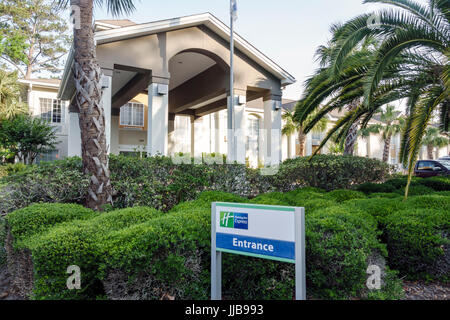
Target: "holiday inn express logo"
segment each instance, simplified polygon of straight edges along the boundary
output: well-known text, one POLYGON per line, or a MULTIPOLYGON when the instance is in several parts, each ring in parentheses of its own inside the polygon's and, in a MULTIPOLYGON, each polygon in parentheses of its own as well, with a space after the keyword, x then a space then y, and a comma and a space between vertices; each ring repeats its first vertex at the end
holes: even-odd
POLYGON ((248 230, 248 214, 246 213, 221 212, 220 212, 220 227, 227 228, 248 230))

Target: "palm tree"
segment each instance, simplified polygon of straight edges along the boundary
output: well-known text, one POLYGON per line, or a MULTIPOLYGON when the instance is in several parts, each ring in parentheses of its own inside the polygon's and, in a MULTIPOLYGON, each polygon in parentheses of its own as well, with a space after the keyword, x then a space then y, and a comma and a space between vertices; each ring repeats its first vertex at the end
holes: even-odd
POLYGON ((422 142, 422 145, 427 147, 428 160, 432 160, 434 158, 433 153, 435 148, 439 149, 446 146, 450 144, 450 139, 446 137, 441 134, 440 133, 439 129, 434 127, 429 127, 427 130, 422 142))
POLYGON ((374 100, 381 86, 404 83, 404 91, 408 93, 408 117, 403 135, 401 153, 401 159, 405 167, 409 167, 409 177, 405 195, 407 198, 415 161, 419 153, 426 130, 435 112, 440 112, 440 131, 448 131, 450 120, 450 66, 449 62, 450 54, 449 44, 450 40, 450 0, 429 0, 426 6, 411 0, 365 0, 364 3, 380 3, 394 6, 396 10, 383 10, 377 13, 379 24, 375 27, 368 24, 373 15, 369 14, 361 15, 351 20, 342 26, 334 39, 335 46, 332 56, 331 68, 336 75, 340 74, 347 58, 350 53, 369 37, 377 37, 382 41, 375 53, 373 60, 367 72, 363 82, 363 105, 354 113, 352 121, 356 121, 365 114, 366 119, 375 111, 374 100), (389 83, 384 76, 397 68, 396 76, 389 83))
MULTIPOLYGON (((306 82, 304 95, 297 105, 295 115, 296 121, 305 122, 305 133, 309 132, 316 123, 328 113, 334 110, 341 111, 345 109, 347 113, 329 131, 319 147, 318 151, 331 139, 345 145, 344 154, 351 155, 357 140, 358 130, 364 130, 371 118, 384 104, 408 97, 408 90, 404 89, 411 84, 406 81, 400 82, 396 80, 398 69, 393 65, 384 75, 385 84, 380 86, 373 98, 370 108, 363 108, 364 90, 364 81, 368 71, 372 65, 376 50, 379 45, 377 41, 369 37, 358 47, 351 51, 343 62, 338 74, 334 73, 333 64, 334 53, 340 40, 339 36, 342 26, 337 25, 332 28, 334 39, 326 46, 319 47, 316 56, 322 66, 306 82), (316 117, 310 117, 314 112, 316 117), (309 121, 305 121, 309 117, 309 121)), ((412 61, 412 67, 419 64, 412 61)))
MULTIPOLYGON (((305 144, 307 135, 304 131, 304 125, 296 120, 292 111, 288 111, 282 116, 286 123, 282 130, 282 134, 289 137, 293 135, 293 134, 297 132, 300 149, 299 153, 302 158, 305 154, 305 144)), ((328 120, 323 116, 320 121, 316 123, 312 130, 314 132, 322 132, 326 130, 328 124, 328 120)), ((305 121, 307 121, 316 115, 310 115, 312 116, 305 121)))
MULTIPOLYGON (((413 170, 426 129, 435 112, 439 112, 441 131, 448 131, 450 120, 450 51, 449 47, 450 37, 450 0, 429 0, 426 6, 412 0, 365 0, 364 3, 378 3, 394 6, 395 10, 382 10, 377 13, 379 23, 375 26, 368 23, 373 20, 373 14, 363 14, 342 25, 334 26, 332 30, 334 34, 327 55, 327 68, 326 77, 322 78, 323 86, 314 88, 316 97, 323 95, 331 101, 338 101, 358 97, 362 99, 361 104, 337 123, 327 136, 339 131, 339 140, 343 138, 356 123, 364 129, 372 117, 382 105, 404 98, 408 98, 408 116, 402 136, 402 143, 400 157, 405 167, 409 167, 409 179, 405 194, 407 198, 413 170), (366 63, 352 64, 352 58, 370 39, 377 39, 377 43, 366 63), (361 72, 353 77, 349 68, 353 68, 353 73, 361 72), (329 89, 325 87, 327 77, 329 89), (351 88, 344 94, 346 88, 351 88)), ((318 104, 314 100, 307 100, 300 117, 304 118, 318 104)))
POLYGON ((59 5, 65 8, 70 4, 71 8, 77 8, 80 21, 74 24, 80 27, 74 29, 74 78, 76 90, 74 102, 79 111, 82 146, 83 170, 91 175, 89 194, 86 205, 90 208, 96 210, 102 210, 103 204, 112 203, 112 190, 109 171, 105 129, 105 117, 103 107, 101 103, 101 90, 100 79, 102 75, 96 57, 96 50, 94 42, 93 19, 94 2, 99 5, 106 5, 109 12, 116 16, 123 13, 131 13, 134 9, 133 0, 58 0, 59 5))
POLYGON ((20 86, 18 80, 17 72, 8 72, 4 70, 0 70, 0 121, 3 119, 12 119, 15 115, 22 114, 27 112, 27 108, 26 104, 20 101, 20 86))
POLYGON ((384 145, 383 156, 382 160, 387 163, 389 160, 389 155, 392 137, 402 132, 405 123, 404 119, 398 116, 399 112, 395 110, 395 106, 388 105, 385 111, 381 110, 378 114, 380 115, 380 119, 383 124, 378 124, 370 125, 366 128, 370 131, 377 134, 381 134, 384 141, 384 145))

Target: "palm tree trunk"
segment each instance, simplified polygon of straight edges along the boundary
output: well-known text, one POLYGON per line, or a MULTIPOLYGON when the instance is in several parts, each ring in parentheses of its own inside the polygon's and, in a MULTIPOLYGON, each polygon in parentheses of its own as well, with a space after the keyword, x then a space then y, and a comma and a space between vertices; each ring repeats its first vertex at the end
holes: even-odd
POLYGON ((433 145, 427 145, 427 149, 428 159, 426 160, 433 160, 434 158, 433 153, 434 149, 433 145))
POLYGON ((101 70, 97 62, 94 41, 94 35, 92 26, 93 10, 93 0, 71 0, 71 5, 77 5, 80 9, 80 29, 74 29, 74 78, 76 85, 75 103, 80 112, 79 117, 81 134, 83 166, 84 172, 90 175, 90 184, 86 206, 95 210, 103 210, 102 206, 108 203, 112 203, 112 190, 108 165, 108 160, 105 130, 105 119, 103 107, 101 104, 101 97, 102 93, 100 84, 101 70))
MULTIPOLYGON (((359 127, 359 123, 355 122, 351 127, 346 138, 345 144, 344 155, 353 155, 354 153, 355 143, 356 145, 357 140, 359 127)), ((358 106, 358 101, 354 101, 349 105, 348 109, 349 113, 350 111, 354 111, 358 106)))
POLYGON ((390 135, 388 135, 385 140, 383 155, 383 162, 388 163, 389 159, 390 148, 391 144, 392 136, 390 135))
POLYGON ((299 149, 299 155, 300 157, 304 157, 305 155, 305 150, 306 136, 304 133, 303 128, 299 128, 298 131, 299 149))

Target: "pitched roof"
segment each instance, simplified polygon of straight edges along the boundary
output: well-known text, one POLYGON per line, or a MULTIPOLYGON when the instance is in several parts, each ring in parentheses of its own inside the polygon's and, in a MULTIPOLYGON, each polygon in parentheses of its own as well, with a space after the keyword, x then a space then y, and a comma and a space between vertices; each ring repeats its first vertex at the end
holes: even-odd
POLYGON ((61 80, 59 79, 38 78, 37 79, 33 79, 25 80, 23 79, 19 80, 20 83, 25 84, 30 84, 34 86, 48 87, 55 88, 59 88, 61 83, 61 80))
POLYGON ((113 29, 124 27, 126 27, 136 25, 136 23, 128 19, 122 19, 120 20, 99 20, 95 21, 95 30, 98 31, 113 29))
MULTIPOLYGON (((95 31, 95 40, 98 45, 154 34, 192 27, 204 25, 225 40, 229 42, 231 30, 227 25, 210 13, 199 14, 139 24, 135 24, 132 22, 120 22, 120 24, 128 23, 130 26, 116 26, 104 23, 106 25, 111 27, 95 31)), ((281 81, 282 86, 286 86, 295 83, 296 79, 289 73, 260 51, 239 35, 236 32, 234 38, 236 48, 273 75, 281 81)), ((66 66, 63 77, 63 80, 59 94, 60 98, 66 96, 65 91, 73 63, 73 48, 72 48, 67 59, 66 66)))

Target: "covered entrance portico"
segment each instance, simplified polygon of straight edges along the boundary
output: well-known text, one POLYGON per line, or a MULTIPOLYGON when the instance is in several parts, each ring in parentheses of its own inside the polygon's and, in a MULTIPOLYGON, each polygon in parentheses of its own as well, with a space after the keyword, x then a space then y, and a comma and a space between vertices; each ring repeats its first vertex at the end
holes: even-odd
MULTIPOLYGON (((238 35, 235 41, 235 80, 234 91, 235 108, 230 108, 231 103, 229 78, 230 74, 229 28, 210 13, 137 25, 120 26, 102 23, 102 28, 96 30, 97 57, 104 75, 102 81, 103 93, 102 97, 105 116, 107 143, 111 153, 121 153, 121 146, 139 146, 150 155, 170 155, 181 150, 176 146, 186 140, 180 141, 176 123, 177 117, 188 117, 189 123, 191 156, 205 152, 205 133, 199 130, 205 116, 209 116, 209 138, 213 146, 207 150, 220 153, 220 142, 227 143, 227 155, 230 160, 245 163, 247 153, 239 151, 248 143, 245 109, 248 102, 258 99, 263 99, 264 116, 262 129, 264 129, 264 159, 265 163, 281 160, 281 108, 282 88, 295 82, 294 78, 238 35), (226 126, 221 125, 217 115, 222 110, 227 110, 226 126)), ((77 110, 71 106, 70 113, 69 142, 69 156, 82 154, 77 110)), ((70 56, 59 93, 61 99, 71 100, 75 91, 71 68, 73 62, 70 56)))

